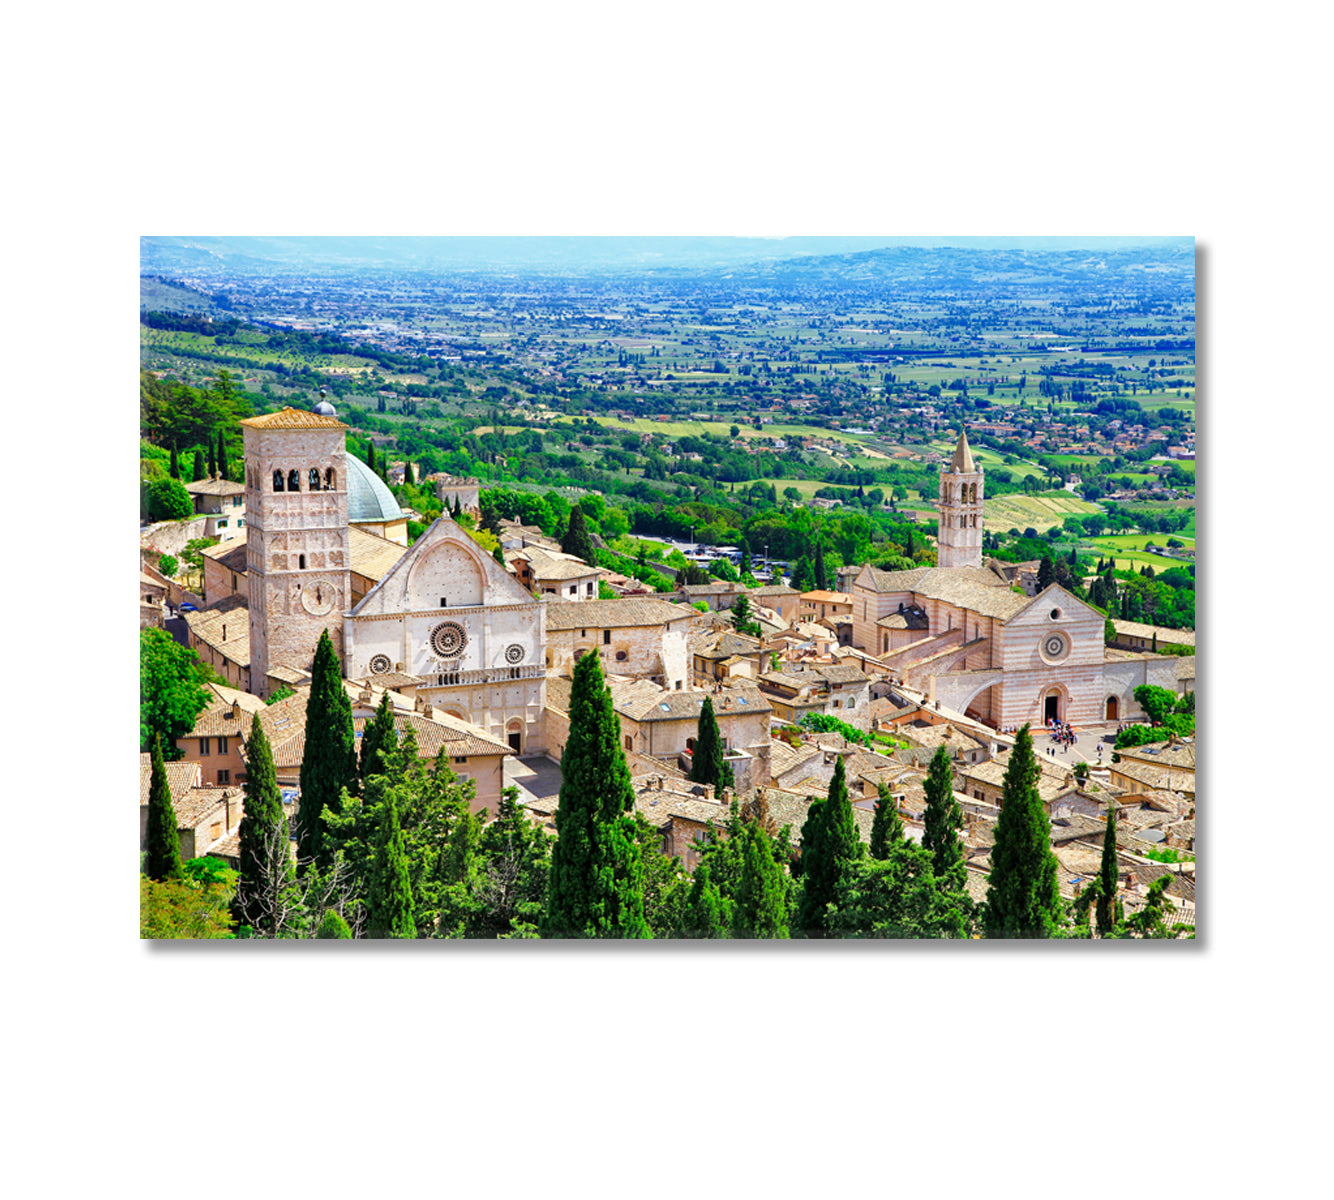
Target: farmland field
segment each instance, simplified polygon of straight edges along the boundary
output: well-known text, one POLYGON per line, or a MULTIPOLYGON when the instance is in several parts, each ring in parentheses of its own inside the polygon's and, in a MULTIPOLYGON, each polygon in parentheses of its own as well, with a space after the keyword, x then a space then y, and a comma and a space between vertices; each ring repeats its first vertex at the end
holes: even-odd
POLYGON ((1004 533, 1012 528, 1023 529, 1031 527, 1040 532, 1061 523, 1066 516, 1081 515, 1100 511, 1098 506, 1066 492, 1031 496, 1016 494, 984 499, 984 525, 988 531, 1004 533))

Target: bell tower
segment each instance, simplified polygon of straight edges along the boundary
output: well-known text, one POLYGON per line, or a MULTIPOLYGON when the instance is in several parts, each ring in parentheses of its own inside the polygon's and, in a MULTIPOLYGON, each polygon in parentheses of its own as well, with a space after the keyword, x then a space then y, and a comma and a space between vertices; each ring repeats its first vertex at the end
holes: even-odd
POLYGON ((242 421, 246 479, 247 571, 249 578, 250 691, 264 698, 271 690, 268 673, 279 665, 309 671, 321 633, 327 629, 341 660, 343 655, 343 612, 351 606, 351 593, 345 424, 335 419, 333 406, 323 401, 311 412, 291 408, 242 421))
POLYGON ((940 481, 937 566, 941 567, 982 566, 983 504, 984 500, 983 471, 974 461, 962 427, 950 466, 940 474, 940 481))

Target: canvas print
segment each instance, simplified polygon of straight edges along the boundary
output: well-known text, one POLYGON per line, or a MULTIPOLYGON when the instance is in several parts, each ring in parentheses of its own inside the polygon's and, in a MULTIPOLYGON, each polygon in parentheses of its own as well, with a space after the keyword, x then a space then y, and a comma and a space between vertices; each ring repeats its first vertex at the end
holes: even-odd
POLYGON ((1196 930, 1195 654, 1196 512, 1195 247, 1191 237, 142 237, 140 250, 141 444, 141 936, 146 939, 1182 939, 1196 930))

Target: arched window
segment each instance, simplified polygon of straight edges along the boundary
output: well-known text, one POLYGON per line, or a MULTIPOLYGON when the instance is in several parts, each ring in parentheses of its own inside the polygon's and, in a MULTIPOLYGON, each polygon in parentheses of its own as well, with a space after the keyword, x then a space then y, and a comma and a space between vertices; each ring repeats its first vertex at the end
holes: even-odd
POLYGON ((300 476, 298 470, 293 469, 288 474, 287 485, 289 492, 300 492, 300 476))
POLYGON ((324 486, 325 490, 334 490, 335 486, 335 473, 333 468, 327 468, 325 472, 325 477, 324 486))
POLYGON ((303 554, 299 555, 298 569, 302 570, 306 569, 306 556, 303 554))
POLYGON ((320 472, 318 468, 311 468, 309 471, 309 491, 316 492, 320 490, 320 472))
POLYGON ((283 473, 279 470, 273 471, 273 492, 284 492, 284 484, 283 473))

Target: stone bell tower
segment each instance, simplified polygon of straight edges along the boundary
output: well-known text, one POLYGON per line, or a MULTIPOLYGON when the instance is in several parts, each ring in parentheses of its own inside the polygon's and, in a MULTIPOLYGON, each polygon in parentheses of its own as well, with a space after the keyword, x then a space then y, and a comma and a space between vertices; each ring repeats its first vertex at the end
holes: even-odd
POLYGON ((320 635, 326 628, 342 661, 343 611, 351 607, 351 593, 345 424, 335 419, 333 406, 322 400, 312 412, 290 408, 242 421, 246 478, 247 567, 249 590, 250 691, 264 698, 271 690, 267 674, 279 665, 309 671, 320 635))
POLYGON ((984 499, 983 471, 973 460, 965 432, 962 427, 951 463, 940 475, 938 546, 937 566, 941 567, 982 566, 983 503, 984 499))

